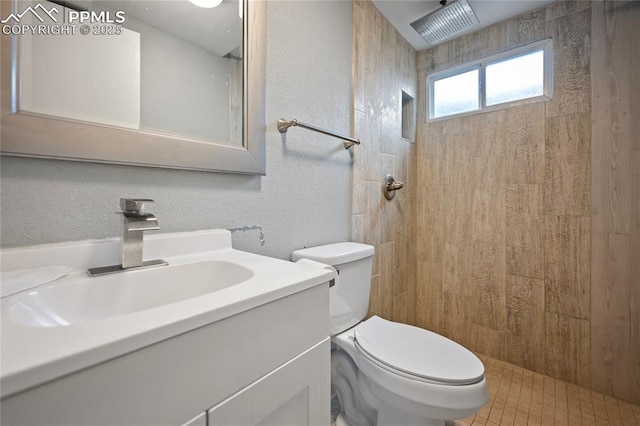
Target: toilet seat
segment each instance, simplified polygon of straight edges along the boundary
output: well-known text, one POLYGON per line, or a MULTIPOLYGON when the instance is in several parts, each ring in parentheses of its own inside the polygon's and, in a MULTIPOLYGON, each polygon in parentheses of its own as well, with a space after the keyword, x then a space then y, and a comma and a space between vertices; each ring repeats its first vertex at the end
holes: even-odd
POLYGON ((355 346, 360 356, 364 357, 379 367, 406 378, 432 383, 446 385, 468 385, 481 381, 484 376, 484 367, 482 363, 474 354, 464 347, 440 335, 417 327, 385 320, 376 315, 354 327, 355 346))

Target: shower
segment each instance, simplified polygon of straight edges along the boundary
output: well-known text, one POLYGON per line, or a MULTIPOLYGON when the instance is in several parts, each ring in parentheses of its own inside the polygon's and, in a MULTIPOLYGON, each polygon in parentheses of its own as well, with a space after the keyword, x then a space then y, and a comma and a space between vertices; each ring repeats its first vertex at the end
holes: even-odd
POLYGON ((432 45, 459 33, 472 26, 479 23, 478 18, 467 0, 458 0, 450 2, 443 0, 439 3, 443 6, 435 11, 434 11, 411 23, 414 30, 428 43, 432 45))

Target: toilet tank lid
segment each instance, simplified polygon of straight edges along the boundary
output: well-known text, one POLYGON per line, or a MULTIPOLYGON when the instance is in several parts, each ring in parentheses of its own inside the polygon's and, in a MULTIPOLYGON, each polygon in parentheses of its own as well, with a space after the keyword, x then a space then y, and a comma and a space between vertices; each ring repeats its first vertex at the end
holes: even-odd
POLYGON ((374 247, 370 245, 350 242, 337 243, 302 249, 294 251, 291 257, 292 261, 297 261, 301 259, 308 259, 334 266, 362 259, 368 257, 373 256, 374 252, 374 247))

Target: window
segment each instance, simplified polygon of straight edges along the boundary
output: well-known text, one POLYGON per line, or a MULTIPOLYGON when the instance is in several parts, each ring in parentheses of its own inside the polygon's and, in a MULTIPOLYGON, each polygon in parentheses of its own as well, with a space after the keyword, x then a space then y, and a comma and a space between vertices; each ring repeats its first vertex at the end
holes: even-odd
POLYGON ((486 105, 488 106, 529 98, 540 96, 544 95, 544 52, 542 49, 524 55, 504 60, 487 65, 486 70, 486 105))
POLYGON ((433 93, 434 115, 437 117, 463 113, 476 110, 480 108, 479 99, 477 92, 479 81, 479 69, 464 72, 448 77, 437 80, 433 82, 433 93))
POLYGON ((553 62, 552 39, 547 39, 507 51, 451 69, 435 73, 427 76, 429 119, 436 119, 450 116, 505 108, 512 105, 527 102, 550 100, 552 95, 553 83, 553 62))

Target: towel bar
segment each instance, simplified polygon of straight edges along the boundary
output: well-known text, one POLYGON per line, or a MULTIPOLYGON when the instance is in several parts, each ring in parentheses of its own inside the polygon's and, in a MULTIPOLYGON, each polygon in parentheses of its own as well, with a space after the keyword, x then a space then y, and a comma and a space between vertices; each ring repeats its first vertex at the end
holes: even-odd
POLYGON ((343 136, 330 131, 325 130, 308 124, 300 122, 296 119, 289 120, 283 119, 278 119, 277 127, 280 133, 286 133, 289 127, 298 126, 314 131, 330 136, 338 138, 343 140, 345 149, 348 149, 354 145, 358 145, 361 143, 359 139, 343 136))

